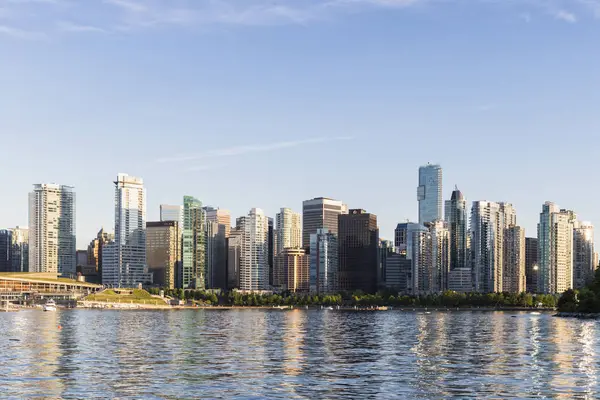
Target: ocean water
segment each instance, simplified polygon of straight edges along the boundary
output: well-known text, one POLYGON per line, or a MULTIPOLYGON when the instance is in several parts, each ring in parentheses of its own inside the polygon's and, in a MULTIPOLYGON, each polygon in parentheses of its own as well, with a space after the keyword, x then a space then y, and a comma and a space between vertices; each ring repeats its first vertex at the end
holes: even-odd
POLYGON ((600 322, 555 318, 548 313, 455 311, 430 313, 394 311, 369 312, 318 310, 202 310, 134 311, 76 310, 45 312, 35 310, 0 314, 0 398, 137 398, 160 399, 203 398, 359 399, 538 398, 591 399, 600 397, 600 322))

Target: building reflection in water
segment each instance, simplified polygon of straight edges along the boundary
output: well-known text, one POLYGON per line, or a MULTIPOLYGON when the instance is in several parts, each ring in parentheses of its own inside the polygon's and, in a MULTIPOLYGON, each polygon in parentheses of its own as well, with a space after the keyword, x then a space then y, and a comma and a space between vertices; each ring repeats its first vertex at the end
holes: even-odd
POLYGON ((595 349, 598 345, 597 333, 597 323, 592 321, 586 321, 579 327, 578 344, 582 351, 582 357, 578 360, 576 362, 577 369, 582 373, 577 375, 586 379, 580 379, 575 383, 578 387, 582 388, 587 398, 593 398, 599 394, 594 391, 598 384, 598 364, 596 358, 596 353, 595 349))

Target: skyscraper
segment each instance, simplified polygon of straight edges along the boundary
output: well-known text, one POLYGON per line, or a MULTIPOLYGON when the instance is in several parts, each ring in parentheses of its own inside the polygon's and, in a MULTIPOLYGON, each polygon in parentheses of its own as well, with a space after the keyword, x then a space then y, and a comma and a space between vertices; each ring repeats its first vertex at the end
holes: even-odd
POLYGON ((446 221, 438 220, 437 221, 428 223, 431 240, 431 274, 432 280, 430 285, 430 290, 437 292, 441 292, 448 289, 448 276, 450 268, 450 233, 445 222, 446 221))
POLYGON ((467 265, 466 258, 467 260, 467 211, 466 200, 461 192, 456 187, 451 196, 451 199, 445 203, 445 220, 447 221, 450 238, 450 270, 458 268, 465 268, 467 265))
POLYGON ((12 229, 11 263, 12 267, 11 271, 16 272, 29 272, 29 229, 17 226, 15 229, 12 229))
POLYGON ((0 272, 10 272, 12 265, 11 251, 12 247, 12 231, 4 229, 0 230, 0 272))
POLYGON ((525 251, 526 287, 526 291, 529 293, 538 293, 537 285, 538 283, 538 274, 539 270, 538 261, 538 238, 525 238, 525 251))
POLYGON ((56 273, 66 276, 74 276, 76 272, 75 208, 75 194, 72 187, 68 186, 52 184, 36 184, 33 191, 29 195, 29 266, 31 272, 49 272, 56 273))
POLYGON ((339 265, 338 260, 338 241, 337 236, 325 229, 318 229, 316 233, 310 235, 310 291, 318 294, 338 292, 339 282, 338 269, 339 265))
POLYGON ((222 209, 210 207, 206 207, 206 222, 215 222, 223 226, 225 237, 228 238, 230 234, 231 228, 231 216, 229 211, 222 209))
POLYGON ((526 245, 524 229, 516 225, 512 225, 504 230, 503 255, 503 282, 502 291, 512 293, 521 293, 526 291, 526 245))
POLYGON ((366 293, 376 293, 378 281, 378 260, 379 234, 376 215, 368 213, 360 209, 351 209, 348 214, 339 214, 339 237, 338 245, 340 290, 351 291, 361 290, 366 293))
POLYGON ((146 222, 146 253, 148 269, 153 276, 153 284, 173 290, 175 287, 175 276, 181 262, 181 235, 178 221, 166 220, 168 221, 146 222))
POLYGON ((242 233, 240 261, 240 290, 269 290, 269 245, 268 241, 269 223, 267 218, 262 210, 257 208, 252 208, 247 216, 239 218, 239 222, 242 233))
POLYGON ((548 294, 562 293, 573 286, 573 237, 575 216, 573 212, 559 209, 555 203, 547 202, 542 206, 538 228, 538 262, 539 266, 538 277, 538 291, 548 294))
POLYGON ((229 290, 240 287, 240 273, 241 255, 243 232, 240 227, 237 226, 230 231, 230 235, 227 239, 227 289, 229 290))
POLYGON ((338 215, 347 213, 347 206, 340 201, 327 198, 320 197, 309 200, 303 201, 302 234, 302 243, 305 248, 309 247, 310 243, 310 235, 316 233, 318 229, 326 229, 331 233, 337 236, 338 232, 338 215))
MULTIPOLYGON (((512 205, 508 203, 500 203, 485 201, 475 201, 472 206, 471 217, 471 237, 470 246, 474 291, 486 293, 503 291, 504 275, 505 268, 508 268, 504 260, 505 254, 505 245, 509 247, 513 245, 516 239, 511 242, 504 242, 510 238, 507 234, 507 229, 516 226, 516 213, 512 205)), ((513 260, 517 265, 510 264, 510 271, 521 271, 521 266, 524 262, 520 262, 520 257, 524 257, 524 253, 520 250, 513 254, 513 260)), ((516 235, 521 239, 521 234, 517 229, 516 235)))
POLYGON ((302 234, 301 217, 299 213, 295 213, 289 208, 281 208, 279 213, 276 216, 276 225, 275 229, 277 234, 275 254, 277 255, 287 248, 302 248, 302 234))
POLYGON ((179 224, 179 230, 183 225, 183 206, 179 205, 174 205, 160 204, 160 221, 177 221, 179 224))
POLYGON ((277 261, 281 264, 281 268, 283 271, 283 287, 290 292, 309 292, 309 258, 304 249, 296 248, 285 248, 277 257, 277 261))
POLYGON ((573 282, 574 288, 580 289, 591 283, 594 279, 594 274, 596 267, 594 260, 595 256, 594 245, 594 226, 589 222, 575 221, 574 231, 573 246, 574 265, 573 282))
POLYGON ((102 283, 119 287, 136 287, 139 283, 152 283, 152 274, 148 273, 146 262, 146 193, 142 179, 125 174, 119 173, 115 182, 115 241, 104 245, 102 252, 102 283))
POLYGON ((417 196, 419 204, 419 224, 443 219, 442 208, 442 169, 440 165, 434 165, 428 164, 419 168, 419 185, 417 189, 417 196))
POLYGON ((190 288, 201 289, 205 288, 206 261, 205 234, 205 213, 202 207, 202 202, 191 196, 184 196, 183 201, 183 213, 182 246, 182 269, 178 285, 185 289, 190 288))
POLYGON ((214 289, 218 288, 222 289, 226 289, 227 285, 227 237, 230 231, 230 227, 213 220, 213 221, 206 220, 206 264, 207 268, 206 275, 206 288, 214 289))
POLYGON ((114 234, 108 233, 103 228, 97 233, 97 237, 90 242, 87 253, 88 257, 87 266, 94 266, 97 273, 101 278, 102 272, 103 259, 102 255, 104 246, 114 241, 114 234))

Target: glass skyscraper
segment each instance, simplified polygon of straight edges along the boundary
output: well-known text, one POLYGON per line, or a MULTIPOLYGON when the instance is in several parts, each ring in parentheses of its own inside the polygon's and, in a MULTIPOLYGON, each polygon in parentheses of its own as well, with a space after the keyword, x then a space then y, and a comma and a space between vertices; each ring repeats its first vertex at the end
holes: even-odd
POLYGON ((419 224, 443 219, 442 208, 442 169, 440 165, 434 165, 428 164, 419 168, 419 185, 417 189, 417 196, 419 204, 419 224))
POLYGON ((205 289, 206 266, 205 251, 205 225, 204 221, 205 217, 205 212, 202 208, 202 202, 191 196, 184 196, 183 201, 182 260, 182 272, 179 287, 188 288, 205 289))
POLYGON ((445 202, 445 219, 448 225, 450 236, 450 270, 460 268, 464 268, 468 265, 466 261, 467 255, 467 208, 466 201, 461 191, 456 187, 451 196, 451 200, 445 202))

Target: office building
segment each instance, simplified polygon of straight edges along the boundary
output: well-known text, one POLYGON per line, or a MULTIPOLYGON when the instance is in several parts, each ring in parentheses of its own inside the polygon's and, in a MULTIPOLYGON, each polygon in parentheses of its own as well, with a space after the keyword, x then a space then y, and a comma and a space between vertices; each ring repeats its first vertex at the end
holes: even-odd
POLYGON ((148 270, 153 276, 153 284, 160 287, 171 289, 175 289, 175 282, 176 274, 180 267, 181 259, 181 235, 178 221, 166 220, 167 221, 149 222, 146 223, 146 255, 148 270))
POLYGON ((438 165, 428 164, 419 168, 419 185, 417 189, 417 195, 419 206, 418 215, 420 224, 443 219, 442 208, 442 168, 438 165))
POLYGON ((445 220, 447 221, 450 237, 450 270, 457 268, 463 268, 467 267, 467 226, 468 222, 467 217, 467 203, 461 191, 456 187, 451 196, 451 199, 445 203, 445 220))
POLYGON ((403 255, 396 253, 388 253, 385 262, 385 286, 387 289, 396 291, 400 293, 413 293, 412 282, 412 262, 403 255))
POLYGON ((339 214, 338 248, 339 260, 339 278, 340 290, 350 292, 361 290, 366 293, 373 293, 377 292, 378 274, 378 258, 379 234, 376 215, 368 213, 360 209, 351 209, 348 214, 339 214))
POLYGON ((242 231, 242 238, 240 260, 240 289, 251 291, 269 290, 269 265, 270 261, 269 242, 269 220, 261 209, 253 208, 248 215, 239 219, 240 227, 242 231))
POLYGON ((12 267, 11 272, 29 272, 29 229, 27 228, 17 226, 15 229, 12 229, 11 263, 12 267))
POLYGON ((114 241, 114 234, 106 232, 102 227, 95 239, 92 240, 88 246, 87 254, 88 258, 87 262, 87 266, 94 266, 95 271, 101 278, 102 274, 102 259, 103 250, 104 246, 114 241))
POLYGON ((214 220, 210 221, 206 221, 206 264, 207 268, 206 277, 206 288, 213 289, 226 289, 227 285, 227 237, 230 233, 230 226, 218 222, 214 220))
POLYGON ((206 260, 205 235, 205 213, 202 207, 202 202, 191 196, 184 196, 183 201, 183 215, 182 244, 182 266, 177 283, 178 287, 186 289, 205 289, 206 260))
POLYGON ((537 285, 538 283, 538 272, 539 268, 538 263, 538 238, 525 238, 525 258, 526 280, 526 291, 529 293, 538 293, 537 285))
POLYGON ((222 209, 210 207, 205 207, 206 215, 206 222, 215 222, 223 226, 225 231, 224 232, 226 238, 228 238, 230 234, 231 228, 231 215, 229 211, 222 209))
POLYGON ((75 194, 73 188, 69 186, 50 184, 36 184, 33 191, 29 195, 29 268, 31 272, 50 272, 69 277, 74 277, 76 270, 75 208, 75 194))
POLYGON ((146 191, 141 178, 130 176, 123 173, 119 173, 115 182, 115 209, 114 242, 102 245, 102 283, 106 285, 129 288, 144 284, 152 283, 152 274, 148 273, 146 262, 146 191))
POLYGON ((240 273, 241 255, 243 232, 240 227, 237 226, 230 231, 230 235, 227 239, 227 288, 228 290, 240 288, 240 273))
POLYGON ((524 229, 515 225, 507 227, 504 231, 503 254, 503 280, 502 291, 512 293, 521 293, 526 291, 526 242, 524 229))
POLYGON ((448 289, 448 275, 450 268, 450 233, 445 221, 439 220, 437 221, 428 223, 427 228, 428 226, 431 239, 431 271, 430 275, 432 279, 428 289, 433 292, 442 292, 448 289))
POLYGON ((472 272, 471 268, 464 267, 466 268, 456 268, 449 271, 448 278, 448 288, 449 290, 461 293, 466 293, 473 292, 472 272))
POLYGON ((309 272, 310 268, 309 257, 304 249, 294 248, 285 248, 276 258, 278 264, 280 264, 283 272, 283 278, 282 289, 292 292, 309 292, 309 272))
POLYGON ((179 205, 174 205, 160 204, 160 221, 174 221, 178 222, 180 232, 183 225, 183 206, 179 205))
POLYGON ((331 233, 338 236, 338 215, 343 214, 347 214, 348 211, 347 206, 340 201, 322 197, 309 200, 303 201, 302 232, 302 242, 304 247, 309 247, 310 243, 310 235, 317 233, 317 229, 326 229, 331 233))
POLYGON ((402 255, 407 256, 408 240, 408 229, 410 222, 404 223, 399 223, 395 229, 394 236, 394 246, 397 252, 402 255))
POLYGON ((538 226, 538 291, 547 294, 562 293, 568 289, 573 288, 573 243, 575 214, 571 211, 561 210, 555 203, 547 202, 543 205, 538 226))
POLYGON ((338 291, 339 287, 338 283, 339 279, 338 272, 339 267, 338 256, 338 241, 337 236, 325 229, 318 229, 316 233, 310 235, 310 291, 317 294, 334 293, 338 291))
POLYGON ((87 266, 88 259, 88 255, 87 250, 77 250, 76 253, 76 266, 79 267, 83 266, 87 266))
POLYGON ((12 260, 11 256, 12 250, 12 230, 1 229, 0 232, 0 272, 11 272, 12 268, 12 260))
POLYGON ((385 287, 385 283, 387 260, 388 255, 394 254, 396 251, 395 247, 392 241, 379 238, 379 246, 378 253, 379 251, 378 260, 378 287, 385 287))
POLYGON ((302 232, 301 217, 299 213, 294 212, 289 208, 281 208, 279 213, 276 216, 276 239, 275 254, 278 255, 285 249, 290 248, 302 248, 302 232))
POLYGON ((594 279, 594 275, 597 264, 595 264, 594 235, 594 226, 589 222, 575 221, 573 243, 573 255, 574 259, 573 264, 573 284, 575 289, 580 289, 592 283, 594 279))

